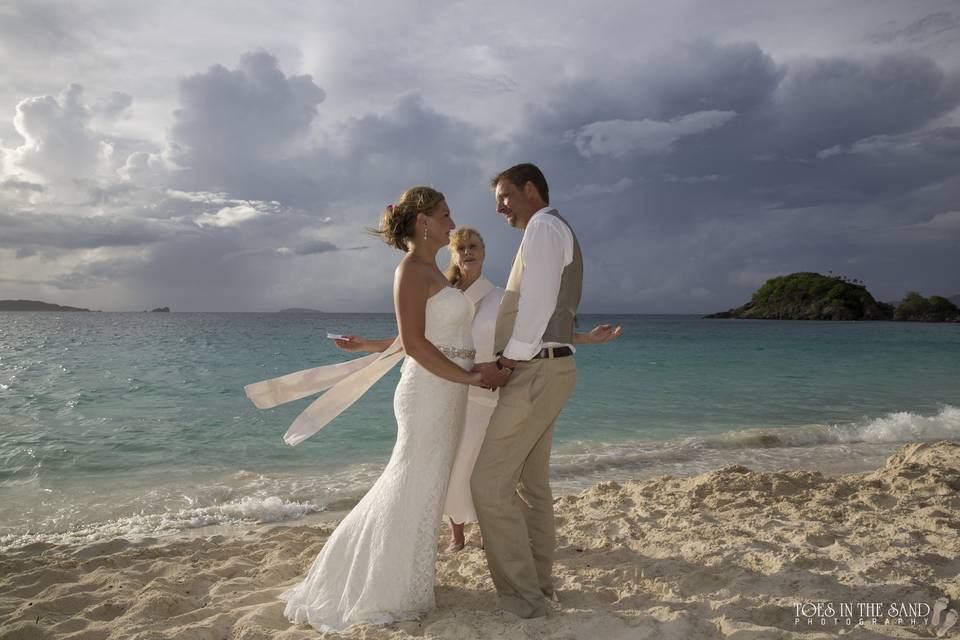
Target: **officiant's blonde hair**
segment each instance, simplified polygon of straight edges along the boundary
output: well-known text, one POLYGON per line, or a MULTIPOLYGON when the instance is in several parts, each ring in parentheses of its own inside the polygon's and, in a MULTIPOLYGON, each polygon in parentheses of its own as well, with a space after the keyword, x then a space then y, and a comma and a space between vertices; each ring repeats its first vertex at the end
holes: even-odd
POLYGON ((402 194, 396 203, 389 204, 382 212, 379 227, 368 230, 379 236, 389 245, 404 251, 408 251, 408 240, 414 236, 417 213, 431 216, 435 208, 446 199, 442 193, 428 186, 416 186, 408 189, 402 194))
POLYGON ((449 265, 443 274, 453 286, 459 282, 463 275, 457 260, 457 247, 473 238, 479 241, 480 245, 485 249, 485 244, 482 236, 477 230, 471 227, 465 226, 456 229, 451 236, 448 246, 450 253, 450 258, 449 265))

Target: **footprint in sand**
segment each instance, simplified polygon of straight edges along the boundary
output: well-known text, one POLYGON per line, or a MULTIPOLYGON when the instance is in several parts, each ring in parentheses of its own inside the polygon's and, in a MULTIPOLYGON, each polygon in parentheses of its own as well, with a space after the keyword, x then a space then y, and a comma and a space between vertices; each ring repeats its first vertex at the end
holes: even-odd
POLYGON ((932 611, 931 624, 935 626, 939 625, 941 616, 943 612, 949 604, 949 600, 944 597, 940 597, 934 604, 932 611))
POLYGON ((947 632, 955 626, 958 621, 958 614, 956 610, 951 609, 943 615, 950 602, 947 598, 941 597, 935 603, 932 610, 931 624, 935 628, 937 638, 946 637, 947 632), (943 616, 943 620, 941 624, 941 615, 943 616))
POLYGON ((947 632, 955 626, 959 617, 957 611, 951 609, 946 613, 942 625, 937 630, 936 634, 938 638, 946 637, 947 632))

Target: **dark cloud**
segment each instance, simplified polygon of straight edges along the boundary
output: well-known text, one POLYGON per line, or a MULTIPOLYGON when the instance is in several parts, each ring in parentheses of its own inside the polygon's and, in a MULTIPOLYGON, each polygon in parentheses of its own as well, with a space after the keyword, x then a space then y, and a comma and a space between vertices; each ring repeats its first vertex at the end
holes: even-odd
MULTIPOLYGON (((452 193, 467 185, 475 186, 478 174, 484 176, 483 163, 497 144, 491 142, 483 129, 430 108, 417 93, 403 95, 384 114, 369 114, 351 119, 339 128, 338 136, 326 146, 303 158, 305 165, 311 167, 317 180, 321 181, 324 195, 340 198, 353 198, 380 193, 380 203, 390 202, 405 189, 416 184, 428 184, 452 193)), ((378 204, 372 215, 376 216, 383 206, 378 204)))
POLYGON ((604 73, 590 73, 553 87, 548 94, 549 102, 546 106, 531 107, 524 125, 556 131, 576 130, 593 122, 615 120, 644 120, 665 121, 702 111, 731 111, 740 113, 751 110, 767 100, 778 85, 784 72, 771 56, 752 43, 719 44, 706 41, 697 41, 661 51, 644 60, 609 57, 589 61, 590 68, 602 68, 604 73))
POLYGON ((55 214, 35 213, 23 213, 13 214, 0 212, 0 247, 14 249, 20 252, 19 257, 26 257, 37 249, 88 249, 104 247, 128 247, 152 244, 170 236, 178 231, 154 222, 131 218, 125 219, 102 217, 85 217, 55 214))
MULTIPOLYGON (((151 269, 131 276, 140 288, 157 288, 160 275, 173 278, 182 264, 222 262, 230 268, 209 267, 196 275, 191 287, 173 291, 168 299, 199 308, 236 309, 242 300, 269 308, 309 304, 330 307, 321 300, 335 300, 338 309, 390 309, 392 271, 383 264, 395 264, 400 255, 379 242, 371 245, 365 228, 375 224, 384 206, 413 184, 431 184, 443 190, 456 211, 489 211, 485 190, 481 186, 482 208, 465 204, 487 175, 485 160, 496 144, 478 127, 431 109, 417 93, 403 95, 381 113, 364 114, 339 123, 334 133, 313 146, 288 144, 276 160, 248 155, 227 162, 230 175, 209 164, 173 176, 173 184, 227 185, 222 195, 180 196, 180 207, 166 207, 177 216, 188 215, 204 226, 204 238, 191 241, 192 249, 182 242, 150 252, 151 269), (238 198, 282 199, 280 210, 256 216, 238 198), (312 271, 331 261, 338 264, 336 277, 319 277, 312 271), (215 301, 200 290, 213 286, 223 295, 215 301), (184 213, 182 206, 193 211, 205 205, 204 217, 184 213), (252 281, 258 283, 254 299, 249 294, 252 281), (362 251, 373 254, 362 260, 356 257, 362 251)), ((190 143, 196 158, 215 157, 214 140, 198 134, 190 143)), ((197 83, 220 82, 218 75, 194 77, 197 83)), ((257 116, 269 121, 274 112, 261 108, 257 116)), ((256 120, 242 126, 260 126, 256 120)))
MULTIPOLYGON (((338 279, 310 279, 301 295, 339 295, 362 308, 389 308, 392 273, 382 271, 381 257, 393 262, 399 257, 381 243, 371 246, 365 228, 375 224, 384 206, 413 184, 431 184, 443 190, 457 213, 490 210, 483 184, 488 170, 488 157, 498 144, 486 130, 435 110, 416 92, 404 94, 378 112, 359 115, 339 123, 329 134, 308 144, 310 128, 318 114, 320 91, 307 77, 285 76, 273 58, 264 53, 246 56, 237 70, 216 67, 185 80, 173 137, 175 162, 187 168, 172 173, 169 183, 178 188, 155 214, 190 219, 203 227, 208 250, 198 253, 210 261, 223 259, 235 266, 222 274, 237 279, 233 288, 240 292, 246 285, 236 266, 244 261, 258 266, 255 279, 264 283, 262 289, 282 293, 291 269, 302 269, 284 256, 302 256, 305 260, 346 259, 343 252, 373 251, 372 262, 356 260, 338 279), (290 86, 295 81, 317 88, 300 92, 313 98, 299 101, 290 86), (239 101, 222 117, 220 103, 226 96, 239 101), (278 208, 252 207, 250 201, 268 202, 277 199, 278 208), (479 183, 482 208, 464 194, 476 194, 479 183), (250 130, 273 133, 247 139, 250 130), (216 122, 215 134, 198 124, 216 122), (229 244, 222 239, 227 232, 234 234, 229 244), (283 100, 269 94, 268 90, 279 92, 283 100), (340 286, 342 294, 329 291, 340 286)), ((150 261, 157 262, 172 254, 182 258, 174 247, 151 253, 150 261)), ((142 168, 152 156, 142 154, 126 164, 142 168)), ((278 299, 277 304, 289 306, 304 301, 278 299)), ((228 292, 232 285, 218 281, 215 286, 228 292)), ((199 294, 190 304, 207 304, 199 294)), ((184 289, 181 300, 192 294, 184 289)))
POLYGON ((130 274, 144 267, 146 261, 142 258, 112 258, 114 259, 97 260, 86 263, 75 269, 58 275, 46 283, 60 290, 71 290, 78 291, 87 290, 104 285, 115 286, 118 282, 122 282, 130 274))
MULTIPOLYGON (((315 241, 304 243, 292 249, 292 252, 297 255, 311 255, 342 250, 341 248, 330 242, 322 240, 315 240, 315 241)), ((366 247, 360 247, 356 249, 361 249, 366 247)))
POLYGON ((960 16, 950 12, 944 11, 931 14, 904 26, 895 22, 886 24, 866 38, 870 41, 876 43, 889 43, 899 40, 920 41, 943 34, 950 34, 953 38, 960 29, 960 16))
POLYGON ((960 77, 946 73, 930 59, 914 55, 892 55, 869 61, 838 58, 798 62, 792 65, 773 98, 758 114, 753 124, 767 126, 758 141, 768 148, 758 150, 786 155, 804 156, 838 144, 849 144, 872 135, 901 133, 928 124, 935 118, 956 107, 960 101, 960 77))
POLYGON ((45 192, 45 187, 40 184, 24 180, 9 178, 0 182, 0 188, 7 190, 19 190, 40 193, 45 192))
MULTIPOLYGON (((888 292, 896 286, 884 264, 891 259, 883 230, 920 221, 953 209, 949 197, 960 198, 954 179, 960 172, 960 152, 953 127, 938 126, 938 119, 960 105, 960 81, 928 58, 908 54, 862 59, 832 58, 777 62, 753 45, 705 45, 700 43, 633 64, 621 64, 618 72, 557 87, 546 106, 531 109, 515 143, 514 158, 536 160, 548 174, 556 205, 567 211, 588 254, 594 250, 585 303, 594 308, 658 311, 700 311, 743 300, 768 277, 795 270, 843 270, 869 281, 875 273, 874 286, 888 292), (672 59, 679 69, 697 69, 688 75, 665 70, 672 59)), ((924 239, 936 262, 940 280, 960 289, 959 273, 960 259, 946 250, 947 237, 924 239)))
POLYGON ((180 82, 180 108, 176 110, 170 141, 173 161, 183 169, 177 181, 191 189, 224 189, 242 197, 249 192, 269 189, 281 193, 289 185, 289 159, 298 153, 296 147, 309 139, 310 127, 326 94, 308 75, 288 76, 281 71, 275 56, 263 51, 243 55, 235 71, 216 64, 205 72, 187 77, 180 82))

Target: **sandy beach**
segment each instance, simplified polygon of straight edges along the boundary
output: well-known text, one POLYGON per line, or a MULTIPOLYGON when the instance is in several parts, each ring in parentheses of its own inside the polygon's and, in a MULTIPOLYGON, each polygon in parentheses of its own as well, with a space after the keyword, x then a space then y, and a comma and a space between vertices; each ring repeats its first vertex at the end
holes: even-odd
MULTIPOLYGON (((326 638, 529 638, 600 639, 817 638, 821 637, 890 638, 960 637, 960 623, 947 630, 952 610, 960 611, 960 443, 907 444, 874 472, 833 477, 810 471, 758 473, 736 464, 690 478, 661 477, 642 482, 602 483, 583 493, 556 498, 558 541, 555 574, 560 596, 547 618, 522 621, 495 610, 495 598, 475 530, 464 552, 439 555, 437 563, 437 609, 420 621, 381 627, 360 625, 326 638)), ((35 544, 0 554, 0 640, 63 638, 100 640, 317 638, 320 634, 307 626, 290 626, 276 596, 300 578, 335 525, 327 522, 308 526, 264 526, 224 535, 136 540, 120 539, 82 546, 35 544)))

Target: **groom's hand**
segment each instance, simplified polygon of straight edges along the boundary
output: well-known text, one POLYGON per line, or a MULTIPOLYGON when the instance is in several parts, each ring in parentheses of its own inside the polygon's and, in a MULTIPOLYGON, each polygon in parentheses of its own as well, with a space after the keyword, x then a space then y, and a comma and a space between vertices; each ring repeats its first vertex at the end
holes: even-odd
POLYGON ((481 373, 483 385, 493 390, 502 386, 506 383, 509 378, 509 373, 497 368, 496 362, 487 362, 483 363, 479 363, 476 367, 481 373))
POLYGON ((491 391, 495 391, 496 389, 490 385, 490 384, 485 378, 483 372, 483 365, 486 363, 475 363, 471 371, 472 373, 481 373, 481 379, 479 384, 480 388, 491 391))

